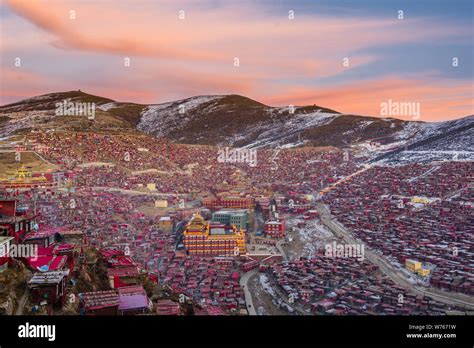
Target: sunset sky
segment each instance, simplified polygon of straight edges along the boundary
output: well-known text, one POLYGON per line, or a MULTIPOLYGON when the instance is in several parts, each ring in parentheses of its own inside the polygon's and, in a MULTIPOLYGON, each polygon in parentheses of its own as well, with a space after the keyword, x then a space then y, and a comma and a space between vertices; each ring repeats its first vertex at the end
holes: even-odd
POLYGON ((380 114, 380 103, 388 100, 420 103, 422 121, 446 120, 474 114, 473 59, 473 0, 392 0, 234 1, 200 0, 192 1, 111 0, 95 1, 73 1, 0 0, 0 105, 47 93, 80 89, 85 92, 123 101, 143 103, 159 103, 198 95, 217 94, 240 94, 273 106, 316 104, 346 113, 376 116, 380 114), (453 67, 453 56, 458 58, 458 67, 453 67), (126 57, 130 57, 130 67, 123 64, 126 57), (15 58, 21 58, 21 66, 15 66, 15 58), (404 19, 397 19, 399 10, 403 11, 404 19), (234 58, 239 58, 240 66, 234 66, 234 58), (349 66, 342 65, 346 56, 349 60, 349 66), (289 11, 294 11, 294 19, 289 19, 289 11), (184 11, 184 19, 179 18, 180 10, 184 11), (75 11, 73 20, 70 11, 75 11))

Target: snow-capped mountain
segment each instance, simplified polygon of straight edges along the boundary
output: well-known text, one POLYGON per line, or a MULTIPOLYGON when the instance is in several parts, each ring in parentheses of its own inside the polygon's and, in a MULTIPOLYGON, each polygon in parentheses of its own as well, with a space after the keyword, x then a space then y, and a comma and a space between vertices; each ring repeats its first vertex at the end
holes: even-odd
POLYGON ((305 143, 297 137, 306 129, 325 124, 338 115, 335 111, 317 107, 288 107, 280 108, 270 107, 245 97, 234 95, 227 96, 203 96, 195 97, 170 103, 148 106, 142 113, 141 119, 137 126, 140 131, 157 136, 167 137, 179 142, 242 147, 266 147, 278 145, 296 146, 305 143))
POLYGON ((393 118, 382 118, 341 114, 336 111, 317 106, 272 107, 239 95, 198 96, 166 103, 148 105, 119 102, 77 91, 43 95, 0 107, 0 137, 40 129, 71 130, 78 131, 141 132, 156 137, 163 137, 179 143, 258 148, 288 148, 302 146, 328 146, 349 149, 357 156, 369 157, 377 161, 398 161, 402 151, 435 151, 453 156, 449 151, 464 151, 469 154, 460 156, 470 158, 474 139, 473 135, 474 115, 453 121, 435 122, 405 121, 393 118), (57 104, 65 101, 76 103, 95 103, 95 116, 92 120, 82 116, 58 116, 56 110, 57 104))

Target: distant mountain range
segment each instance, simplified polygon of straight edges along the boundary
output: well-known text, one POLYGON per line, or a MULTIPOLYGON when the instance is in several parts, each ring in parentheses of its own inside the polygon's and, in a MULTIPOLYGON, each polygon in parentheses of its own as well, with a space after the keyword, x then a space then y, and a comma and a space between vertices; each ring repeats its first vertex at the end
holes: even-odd
POLYGON ((78 131, 132 132, 142 132, 151 136, 167 138, 177 143, 214 145, 219 146, 271 148, 279 147, 286 148, 302 146, 329 146, 357 151, 382 159, 404 150, 470 151, 473 147, 473 137, 474 116, 468 116, 457 120, 442 122, 405 121, 393 118, 383 118, 342 114, 336 111, 319 106, 271 107, 240 95, 198 96, 166 103, 146 105, 116 101, 78 91, 69 91, 38 96, 0 107, 0 138, 41 128, 48 129, 78 131), (65 100, 75 103, 96 103, 95 116, 93 120, 83 116, 59 116, 55 114, 57 104, 65 100))

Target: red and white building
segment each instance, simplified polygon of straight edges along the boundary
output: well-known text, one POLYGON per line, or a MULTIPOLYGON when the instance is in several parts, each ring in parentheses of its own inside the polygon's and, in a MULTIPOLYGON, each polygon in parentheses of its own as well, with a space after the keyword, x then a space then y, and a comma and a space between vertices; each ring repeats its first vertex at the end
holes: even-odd
POLYGON ((280 218, 278 219, 274 219, 266 221, 264 226, 264 230, 265 236, 273 238, 284 238, 285 236, 285 223, 284 219, 280 218))

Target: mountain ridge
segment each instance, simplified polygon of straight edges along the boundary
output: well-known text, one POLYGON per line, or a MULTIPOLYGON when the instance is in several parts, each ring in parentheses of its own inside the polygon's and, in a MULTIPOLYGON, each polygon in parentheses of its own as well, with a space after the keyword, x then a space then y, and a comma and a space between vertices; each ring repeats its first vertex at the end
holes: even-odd
POLYGON ((464 139, 471 140, 472 127, 464 127, 474 123, 473 115, 454 120, 440 122, 410 121, 393 118, 345 114, 318 105, 275 107, 266 105, 247 97, 234 94, 226 95, 203 95, 157 104, 143 104, 119 101, 90 94, 78 90, 45 94, 6 105, 0 106, 0 137, 41 129, 104 132, 140 132, 154 137, 171 139, 175 143, 254 148, 289 148, 303 146, 313 146, 320 147, 329 146, 371 152, 371 147, 375 146, 374 155, 392 151, 396 148, 422 142, 433 136, 441 137, 444 132, 455 138, 457 128, 462 129, 464 139), (59 116, 54 113, 57 103, 65 100, 76 102, 92 102, 96 104, 96 117, 92 120, 79 116, 59 116))

